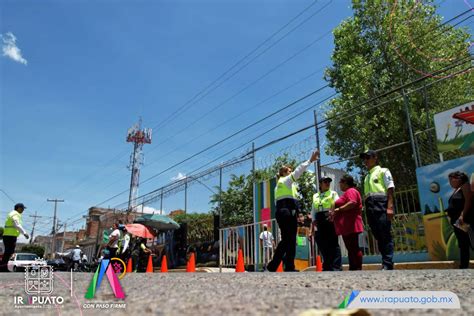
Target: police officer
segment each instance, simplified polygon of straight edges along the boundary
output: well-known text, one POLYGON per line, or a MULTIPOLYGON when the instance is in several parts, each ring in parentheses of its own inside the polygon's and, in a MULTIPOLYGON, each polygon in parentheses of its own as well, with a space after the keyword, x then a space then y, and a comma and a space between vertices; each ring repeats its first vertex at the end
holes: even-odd
POLYGON ((364 179, 364 196, 365 206, 368 223, 373 234, 378 243, 378 247, 382 257, 382 270, 393 270, 393 257, 394 245, 391 233, 391 221, 394 215, 394 182, 389 169, 380 167, 378 163, 377 153, 373 150, 368 150, 360 155, 369 172, 364 179))
POLYGON ((275 189, 276 211, 275 215, 281 234, 281 239, 275 251, 273 258, 267 265, 267 270, 272 272, 276 271, 283 258, 284 261, 284 271, 295 271, 294 261, 296 249, 297 221, 297 215, 298 211, 297 202, 298 193, 297 188, 296 181, 308 167, 313 162, 319 158, 319 151, 314 151, 309 160, 301 163, 293 172, 291 166, 282 166, 279 171, 278 176, 278 181, 275 189))
POLYGON ((2 259, 0 263, 0 272, 8 272, 7 264, 12 254, 14 253, 18 236, 22 233, 26 239, 29 239, 29 236, 22 226, 22 213, 26 208, 23 203, 18 203, 14 206, 14 210, 9 213, 7 217, 5 222, 5 226, 3 234, 4 252, 2 259))
POLYGON ((330 215, 330 211, 334 210, 335 201, 339 198, 337 192, 330 190, 330 184, 333 180, 329 177, 324 177, 319 180, 320 186, 320 192, 313 194, 312 214, 313 224, 315 228, 315 239, 323 258, 323 271, 341 271, 341 250, 338 241, 338 237, 335 231, 334 224, 330 215))

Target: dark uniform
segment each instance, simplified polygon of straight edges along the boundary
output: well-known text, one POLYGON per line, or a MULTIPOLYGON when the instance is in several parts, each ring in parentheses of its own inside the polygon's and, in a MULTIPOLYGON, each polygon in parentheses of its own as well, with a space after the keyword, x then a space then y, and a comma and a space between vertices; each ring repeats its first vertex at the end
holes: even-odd
POLYGON ((296 168, 296 170, 288 176, 279 178, 275 189, 276 209, 275 215, 281 234, 281 241, 279 242, 274 254, 273 259, 268 263, 267 267, 268 271, 275 272, 283 259, 285 271, 295 271, 294 259, 296 252, 297 222, 298 207, 297 200, 298 195, 296 183, 295 182, 308 167, 310 165, 310 161, 306 161, 296 168))
POLYGON ((329 190, 323 192, 314 194, 313 199, 312 217, 316 222, 315 240, 323 258, 323 271, 342 271, 342 265, 341 250, 338 241, 338 237, 335 231, 334 223, 329 220, 329 212, 338 198, 337 192, 329 190))
POLYGON ((373 235, 377 241, 379 250, 382 256, 382 264, 384 269, 388 270, 392 270, 394 265, 393 260, 394 244, 391 232, 391 221, 388 217, 387 212, 388 199, 387 192, 389 188, 394 188, 392 177, 390 171, 386 168, 382 168, 377 165, 370 169, 364 180, 364 194, 365 208, 369 225, 373 235))

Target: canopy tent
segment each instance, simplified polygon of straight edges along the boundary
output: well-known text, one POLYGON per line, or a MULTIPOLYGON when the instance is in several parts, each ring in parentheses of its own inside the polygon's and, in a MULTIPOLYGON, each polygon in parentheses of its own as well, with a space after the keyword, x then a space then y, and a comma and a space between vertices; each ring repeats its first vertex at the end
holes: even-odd
POLYGON ((161 231, 170 230, 175 230, 179 228, 180 227, 178 223, 177 223, 172 219, 164 215, 156 214, 145 214, 135 219, 134 223, 139 223, 161 231))

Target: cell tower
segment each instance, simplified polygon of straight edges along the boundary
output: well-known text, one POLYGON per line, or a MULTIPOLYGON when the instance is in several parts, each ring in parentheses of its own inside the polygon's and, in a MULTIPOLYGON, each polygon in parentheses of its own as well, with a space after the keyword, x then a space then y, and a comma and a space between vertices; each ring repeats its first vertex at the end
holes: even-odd
POLYGON ((139 178, 140 171, 140 167, 143 163, 143 156, 142 149, 144 144, 150 144, 152 139, 152 129, 146 128, 141 127, 142 122, 141 117, 138 123, 132 127, 128 129, 126 141, 134 144, 133 152, 130 158, 130 164, 128 167, 131 172, 130 192, 129 195, 128 212, 135 211, 136 205, 136 200, 138 196, 139 178))

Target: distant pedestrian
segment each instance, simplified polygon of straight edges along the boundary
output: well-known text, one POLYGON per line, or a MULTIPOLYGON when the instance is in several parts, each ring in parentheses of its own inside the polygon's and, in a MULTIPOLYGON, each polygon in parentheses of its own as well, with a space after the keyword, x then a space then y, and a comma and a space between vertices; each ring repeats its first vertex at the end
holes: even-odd
POLYGON ((263 251, 263 266, 264 270, 265 270, 269 262, 273 256, 273 250, 275 246, 275 242, 272 233, 268 231, 268 227, 265 223, 263 226, 263 230, 264 230, 260 235, 259 237, 261 246, 263 251))
POLYGON ((394 214, 394 191, 395 185, 389 169, 379 166, 377 153, 373 150, 369 150, 359 155, 363 160, 366 167, 369 172, 364 179, 364 200, 368 223, 372 233, 378 243, 378 248, 382 256, 382 270, 392 270, 394 267, 393 260, 394 244, 391 232, 391 224, 394 214))
POLYGON ((456 171, 449 174, 449 183, 454 190, 449 199, 448 207, 446 211, 451 221, 457 239, 460 252, 460 269, 466 269, 469 267, 470 249, 470 241, 468 233, 469 227, 468 223, 472 224, 471 218, 474 217, 474 212, 472 200, 472 193, 470 190, 470 186, 468 177, 464 172, 456 171))
POLYGON ((313 197, 312 213, 313 223, 315 227, 315 232, 314 234, 317 245, 323 259, 323 271, 342 271, 342 260, 340 248, 332 217, 331 216, 335 206, 335 202, 338 198, 337 192, 330 189, 331 178, 327 177, 323 177, 319 180, 320 186, 320 192, 315 193, 313 197))
POLYGON ((344 192, 342 196, 335 201, 334 220, 335 230, 337 235, 342 235, 343 240, 348 252, 349 270, 362 270, 362 266, 363 254, 359 246, 359 234, 364 231, 362 216, 362 199, 360 194, 356 188, 353 177, 346 174, 340 179, 339 183, 340 189, 344 192))
POLYGON ((76 245, 74 249, 71 252, 71 263, 70 270, 74 270, 77 271, 77 269, 81 266, 82 252, 79 245, 76 245))
POLYGON ((302 163, 293 171, 290 166, 282 166, 279 171, 277 184, 275 188, 276 211, 275 215, 281 234, 281 239, 275 251, 273 258, 268 264, 267 269, 272 272, 276 271, 283 259, 284 263, 284 271, 295 271, 294 259, 296 252, 297 219, 298 209, 298 192, 296 182, 297 180, 309 166, 313 162, 319 158, 319 151, 314 151, 309 160, 302 163))
POLYGON ((107 249, 109 252, 108 257, 106 257, 106 259, 110 259, 116 257, 117 251, 119 247, 119 242, 121 238, 121 233, 119 229, 119 223, 114 223, 112 232, 109 236, 109 241, 107 244, 107 249))
POLYGON ((130 257, 130 252, 131 254, 130 245, 131 235, 130 235, 125 227, 123 227, 122 232, 122 240, 120 250, 120 258, 127 262, 130 257))
POLYGON ((146 246, 146 242, 148 241, 144 238, 136 238, 131 254, 132 257, 133 269, 134 272, 145 272, 148 257, 151 253, 151 252, 146 246))
POLYGON ((22 215, 26 207, 23 203, 18 203, 14 206, 14 210, 9 213, 6 219, 3 233, 4 253, 2 259, 0 263, 0 272, 8 272, 8 267, 7 269, 8 262, 15 251, 17 239, 20 234, 23 234, 26 239, 29 239, 29 236, 22 226, 22 215))

